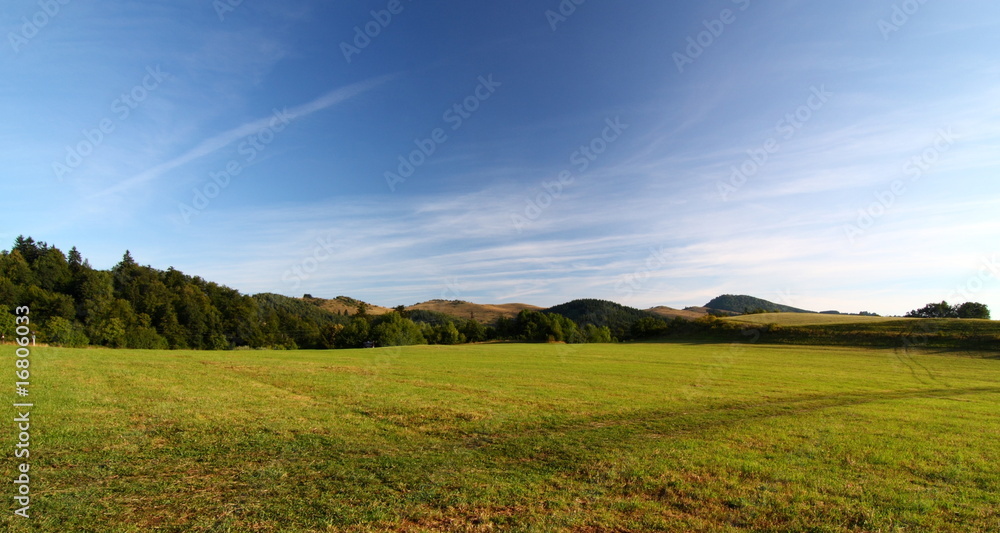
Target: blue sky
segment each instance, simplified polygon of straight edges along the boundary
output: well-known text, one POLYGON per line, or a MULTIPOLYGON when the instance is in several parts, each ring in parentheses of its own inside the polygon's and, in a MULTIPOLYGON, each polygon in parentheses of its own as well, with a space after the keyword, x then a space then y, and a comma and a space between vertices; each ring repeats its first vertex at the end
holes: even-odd
POLYGON ((388 307, 439 298, 552 305, 580 297, 604 298, 639 307, 701 305, 720 293, 740 293, 816 310, 900 314, 931 301, 981 301, 1000 313, 1000 58, 1000 7, 995 2, 930 0, 825 2, 737 0, 696 2, 632 1, 432 2, 419 0, 338 2, 205 0, 164 2, 51 0, 15 1, 0 9, 0 162, 3 248, 21 233, 67 249, 74 245, 98 268, 110 268, 128 248, 138 262, 199 275, 249 293, 348 295, 388 307))

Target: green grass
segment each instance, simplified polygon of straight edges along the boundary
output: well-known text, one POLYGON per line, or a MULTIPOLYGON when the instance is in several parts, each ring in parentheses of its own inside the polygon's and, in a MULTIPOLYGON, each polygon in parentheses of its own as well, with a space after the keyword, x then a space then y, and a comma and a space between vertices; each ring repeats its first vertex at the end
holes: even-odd
POLYGON ((751 339, 762 343, 843 346, 859 346, 893 348, 923 348, 1000 351, 1000 321, 968 319, 925 319, 847 316, 785 313, 769 313, 727 318, 720 320, 720 324, 727 326, 714 332, 715 340, 744 340, 751 339))
MULTIPOLYGON (((713 344, 545 345, 503 344, 320 352, 160 352, 37 348, 32 356, 32 519, 12 516, 13 484, 4 482, 8 510, 0 520, 0 530, 16 532, 294 531, 794 531, 831 532, 1000 531, 1000 359, 989 353, 922 353, 842 348, 713 344)), ((14 478, 11 420, 3 427, 3 476, 14 478)), ((13 361, 13 349, 3 347, 4 361, 13 361)))
POLYGON ((900 321, 898 317, 878 317, 854 315, 840 315, 813 313, 757 313, 759 314, 743 315, 723 318, 727 321, 745 324, 763 325, 772 324, 783 326, 821 325, 838 324, 868 324, 893 321, 900 321))

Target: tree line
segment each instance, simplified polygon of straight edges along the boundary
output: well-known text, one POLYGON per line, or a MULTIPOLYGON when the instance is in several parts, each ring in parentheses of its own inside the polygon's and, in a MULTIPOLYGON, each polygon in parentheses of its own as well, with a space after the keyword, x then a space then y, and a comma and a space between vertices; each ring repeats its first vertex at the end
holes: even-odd
POLYGON ((305 349, 356 348, 366 345, 391 346, 422 344, 454 344, 500 340, 531 342, 612 342, 610 329, 590 324, 582 326, 560 315, 527 310, 512 318, 490 325, 425 311, 407 311, 401 306, 389 314, 373 316, 361 302, 353 315, 330 312, 309 300, 268 293, 251 295, 169 268, 165 271, 138 264, 127 250, 119 263, 109 270, 94 269, 74 246, 67 254, 48 243, 19 235, 10 251, 0 251, 0 334, 13 338, 15 324, 12 310, 18 306, 30 306, 37 342, 70 347, 97 346, 142 349, 229 349, 244 348, 305 349))
POLYGON ((945 301, 938 303, 931 303, 921 308, 908 312, 905 316, 909 318, 949 318, 972 319, 991 319, 991 314, 987 305, 976 302, 968 302, 958 305, 950 305, 945 301))
MULTIPOLYGON (((307 297, 301 299, 268 293, 245 295, 234 289, 168 268, 164 271, 138 264, 127 250, 121 261, 109 270, 95 270, 74 246, 67 254, 53 245, 19 236, 10 251, 0 251, 0 336, 14 338, 14 307, 29 306, 38 342, 70 347, 95 346, 144 349, 238 349, 242 348, 305 349, 357 348, 367 345, 457 344, 488 341, 598 343, 669 337, 727 336, 737 327, 709 316, 695 321, 679 319, 667 320, 644 311, 601 300, 576 300, 545 311, 525 310, 513 317, 499 319, 490 325, 424 310, 408 310, 401 306, 384 315, 371 315, 362 301, 352 314, 332 312, 321 307, 322 301, 307 297)), ((906 316, 925 318, 990 318, 986 305, 970 302, 954 307, 942 301, 911 312, 906 316)))

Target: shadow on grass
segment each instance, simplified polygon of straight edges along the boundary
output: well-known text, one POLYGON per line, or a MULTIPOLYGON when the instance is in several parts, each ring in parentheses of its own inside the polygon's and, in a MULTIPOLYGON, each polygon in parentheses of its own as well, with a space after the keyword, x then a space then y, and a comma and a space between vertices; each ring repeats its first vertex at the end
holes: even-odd
POLYGON ((462 445, 499 462, 512 461, 519 468, 549 470, 578 470, 598 456, 605 455, 641 439, 687 436, 750 421, 796 415, 878 402, 924 398, 951 398, 962 395, 1000 392, 1000 387, 974 387, 970 388, 942 388, 889 392, 866 392, 797 396, 757 402, 741 402, 699 406, 681 406, 673 410, 643 410, 626 413, 570 418, 558 423, 549 422, 533 429, 520 428, 516 433, 504 431, 465 435, 462 445))

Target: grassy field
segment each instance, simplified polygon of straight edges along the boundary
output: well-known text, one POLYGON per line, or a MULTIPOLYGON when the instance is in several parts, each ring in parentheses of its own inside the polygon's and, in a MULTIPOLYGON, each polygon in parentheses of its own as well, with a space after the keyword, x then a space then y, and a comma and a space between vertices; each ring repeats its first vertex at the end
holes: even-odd
MULTIPOLYGON (((763 325, 772 324, 783 326, 823 325, 838 324, 869 324, 902 320, 897 317, 879 317, 852 315, 840 315, 813 313, 757 313, 759 314, 742 315, 724 318, 726 321, 745 324, 763 325)), ((918 319, 909 319, 913 321, 918 319)))
MULTIPOLYGON (((286 531, 668 531, 952 532, 1000 531, 1000 359, 989 353, 921 353, 849 348, 715 344, 545 345, 507 344, 320 352, 162 352, 37 348, 32 356, 31 519, 12 516, 14 485, 6 481, 8 510, 0 520, 0 530, 15 532, 286 531)), ((13 424, 9 416, 3 430, 3 476, 14 479, 13 424)), ((2 351, 13 388, 13 348, 2 351)))
POLYGON ((717 341, 749 339, 760 343, 895 348, 921 348, 1000 351, 1000 321, 968 319, 924 319, 831 315, 796 313, 767 313, 724 318, 718 322, 730 328, 718 330, 704 339, 717 341))

